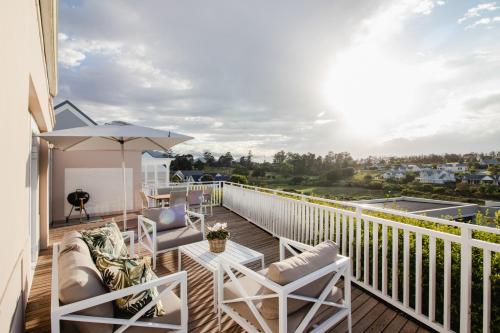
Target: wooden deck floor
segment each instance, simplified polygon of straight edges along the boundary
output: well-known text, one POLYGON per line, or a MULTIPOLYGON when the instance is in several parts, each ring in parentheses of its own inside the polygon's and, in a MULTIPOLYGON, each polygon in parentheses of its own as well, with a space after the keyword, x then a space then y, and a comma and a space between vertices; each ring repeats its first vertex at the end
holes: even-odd
MULTIPOLYGON (((402 313, 353 285, 352 300, 353 332, 427 332, 428 330, 402 313)), ((189 332, 218 332, 216 315, 212 311, 213 298, 211 274, 206 270, 187 257, 183 257, 183 269, 188 270, 189 332)), ((50 248, 40 253, 26 311, 26 332, 50 332, 50 285, 52 249, 50 248)), ((219 222, 227 222, 233 240, 258 251, 264 253, 266 266, 279 259, 278 246, 278 240, 225 208, 217 207, 214 211, 214 217, 208 217, 208 223, 219 222)), ((110 216, 99 222, 84 224, 75 224, 51 229, 50 234, 51 243, 59 241, 64 234, 70 230, 78 230, 95 227, 110 220, 110 216)), ((158 261, 157 274, 164 275, 177 271, 177 255, 172 252, 161 255, 158 261)), ((223 332, 243 332, 242 328, 227 317, 223 317, 222 324, 223 332)), ((344 321, 331 330, 331 332, 345 332, 348 324, 344 321)), ((137 223, 135 215, 130 215, 129 226, 135 228, 137 223)))

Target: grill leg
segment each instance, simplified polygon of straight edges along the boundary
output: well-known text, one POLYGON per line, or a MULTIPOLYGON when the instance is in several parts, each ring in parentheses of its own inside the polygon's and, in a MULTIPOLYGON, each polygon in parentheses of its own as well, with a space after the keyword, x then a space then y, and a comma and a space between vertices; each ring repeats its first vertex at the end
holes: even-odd
POLYGON ((69 221, 69 219, 71 216, 74 206, 72 205, 69 215, 66 217, 66 223, 70 222, 69 221))

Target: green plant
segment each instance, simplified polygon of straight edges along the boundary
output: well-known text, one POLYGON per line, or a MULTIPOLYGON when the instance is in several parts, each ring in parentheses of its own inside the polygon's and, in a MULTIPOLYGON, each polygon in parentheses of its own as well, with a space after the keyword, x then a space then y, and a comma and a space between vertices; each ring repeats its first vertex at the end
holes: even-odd
POLYGON ((230 179, 231 182, 242 184, 247 184, 248 182, 248 181, 247 177, 243 175, 233 174, 230 179))
POLYGON ((230 238, 230 234, 227 230, 227 224, 225 223, 216 223, 215 225, 207 227, 209 231, 206 236, 207 240, 227 240, 230 238))

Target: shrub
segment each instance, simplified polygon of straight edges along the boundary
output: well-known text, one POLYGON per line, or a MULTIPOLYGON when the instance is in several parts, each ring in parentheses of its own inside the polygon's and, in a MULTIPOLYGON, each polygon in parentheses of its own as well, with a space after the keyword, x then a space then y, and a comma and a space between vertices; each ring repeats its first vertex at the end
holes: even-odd
POLYGON ((292 178, 291 177, 290 183, 293 185, 297 185, 301 184, 304 180, 304 178, 300 176, 296 176, 292 178))
POLYGON ((230 179, 231 182, 242 184, 247 184, 248 182, 248 180, 246 176, 237 174, 233 174, 230 179))

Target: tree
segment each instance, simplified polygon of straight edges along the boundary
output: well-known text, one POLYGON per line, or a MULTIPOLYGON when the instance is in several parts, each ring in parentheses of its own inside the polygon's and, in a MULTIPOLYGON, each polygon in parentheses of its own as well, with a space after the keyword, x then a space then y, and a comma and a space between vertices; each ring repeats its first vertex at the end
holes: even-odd
POLYGON ((237 174, 247 176, 249 175, 249 170, 246 168, 240 165, 236 165, 233 170, 233 174, 237 174))
POLYGON ((193 157, 190 153, 186 155, 176 155, 173 161, 172 162, 172 170, 176 171, 179 170, 192 170, 193 168, 193 157))
POLYGON ((205 158, 205 163, 209 166, 214 166, 215 164, 215 157, 209 151, 205 151, 203 154, 204 160, 205 158))
POLYGON ((205 164, 199 159, 197 159, 194 163, 193 165, 196 170, 203 170, 205 166, 205 164))
POLYGON ((231 167, 234 159, 233 158, 232 154, 229 152, 225 153, 225 154, 220 156, 218 161, 218 165, 222 167, 231 167))
POLYGON ((363 179, 365 183, 369 183, 371 182, 373 178, 372 175, 368 174, 365 174, 363 178, 363 179))
POLYGON ((275 154, 274 155, 273 160, 273 164, 283 164, 285 162, 287 154, 286 154, 284 150, 280 151, 275 154))
POLYGON ((255 177, 265 177, 266 173, 262 168, 257 168, 259 169, 254 169, 252 173, 252 176, 255 177))
POLYGON ((293 177, 290 181, 291 184, 293 185, 297 185, 301 184, 304 180, 305 179, 301 176, 297 176, 293 177))

